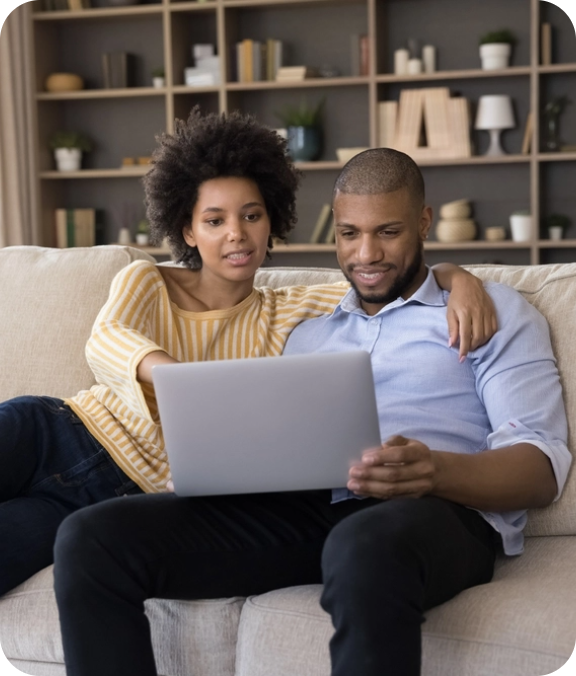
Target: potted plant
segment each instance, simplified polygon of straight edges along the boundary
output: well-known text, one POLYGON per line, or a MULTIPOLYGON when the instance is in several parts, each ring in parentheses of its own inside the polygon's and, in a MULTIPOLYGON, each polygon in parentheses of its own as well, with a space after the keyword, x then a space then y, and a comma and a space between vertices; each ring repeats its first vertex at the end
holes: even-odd
POLYGON ((86 136, 78 132, 68 131, 58 131, 53 134, 50 139, 49 144, 54 153, 56 164, 58 171, 78 171, 81 167, 82 152, 89 152, 92 148, 92 143, 86 136))
POLYGON ((543 220, 548 231, 549 239, 554 240, 562 240, 564 232, 570 224, 570 220, 569 217, 563 214, 558 214, 554 213, 543 220))
POLYGON ((136 235, 136 243, 141 246, 147 246, 149 243, 149 222, 145 219, 141 219, 138 224, 136 235))
POLYGON ((529 211, 515 211, 510 216, 510 221, 512 240, 519 242, 529 241, 532 236, 532 216, 529 211))
POLYGON ((157 88, 161 88, 165 86, 165 72, 163 67, 158 67, 153 69, 151 73, 152 77, 152 81, 153 87, 157 88))
POLYGON ((513 44, 517 41, 512 32, 506 29, 501 30, 488 33, 481 37, 480 42, 480 56, 483 70, 493 70, 502 69, 508 67, 513 44))
POLYGON ((293 161, 310 161, 318 159, 322 150, 322 133, 321 126, 322 114, 325 102, 325 97, 316 105, 310 106, 303 100, 297 105, 288 104, 283 110, 276 113, 277 117, 281 119, 287 131, 288 149, 293 161))

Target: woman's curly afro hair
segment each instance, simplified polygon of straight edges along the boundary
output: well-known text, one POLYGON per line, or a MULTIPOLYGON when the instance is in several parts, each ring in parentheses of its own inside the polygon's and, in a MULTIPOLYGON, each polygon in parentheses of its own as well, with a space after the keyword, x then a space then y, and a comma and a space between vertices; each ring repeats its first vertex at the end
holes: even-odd
POLYGON ((188 121, 176 120, 174 134, 165 133, 157 137, 159 145, 153 153, 151 169, 143 179, 147 212, 152 242, 158 244, 166 238, 177 261, 192 269, 201 269, 202 261, 197 248, 186 245, 182 233, 183 227, 190 224, 200 185, 204 182, 218 177, 241 177, 253 180, 257 185, 263 198, 271 224, 270 249, 272 236, 284 240, 296 222, 295 194, 300 180, 300 172, 295 168, 286 152, 286 142, 276 132, 259 124, 252 116, 235 112, 228 115, 210 114, 203 116, 197 106, 191 112, 188 121))

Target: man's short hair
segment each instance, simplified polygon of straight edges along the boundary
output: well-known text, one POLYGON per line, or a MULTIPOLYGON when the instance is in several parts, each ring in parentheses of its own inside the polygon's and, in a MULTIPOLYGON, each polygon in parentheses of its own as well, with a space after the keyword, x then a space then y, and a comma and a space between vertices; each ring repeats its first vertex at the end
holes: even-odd
POLYGON ((356 155, 347 162, 337 179, 334 188, 334 192, 338 191, 343 193, 363 195, 394 192, 405 187, 409 189, 414 204, 418 206, 423 205, 425 197, 424 181, 420 170, 416 163, 405 153, 389 148, 377 148, 364 151, 356 155))

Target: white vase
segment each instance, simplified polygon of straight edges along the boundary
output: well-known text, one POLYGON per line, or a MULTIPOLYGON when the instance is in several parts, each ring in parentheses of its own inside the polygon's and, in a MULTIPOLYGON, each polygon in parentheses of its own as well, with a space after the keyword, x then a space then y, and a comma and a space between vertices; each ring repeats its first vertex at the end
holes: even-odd
POLYGON ((530 240, 532 236, 532 215, 515 214, 510 215, 510 221, 512 240, 518 242, 524 242, 530 240))
POLYGON ((507 43, 491 43, 480 45, 480 56, 483 70, 494 70, 503 69, 508 67, 511 50, 511 45, 507 43))
POLYGON ((562 226, 549 226, 548 229, 549 235, 549 239, 552 240, 557 241, 562 239, 563 235, 563 230, 562 226))
POLYGON ((165 85, 165 78, 163 77, 153 77, 152 79, 152 83, 154 88, 163 88, 165 85))
POLYGON ((58 171, 78 171, 81 167, 81 163, 82 151, 77 148, 58 148, 54 150, 54 154, 57 168, 58 171))

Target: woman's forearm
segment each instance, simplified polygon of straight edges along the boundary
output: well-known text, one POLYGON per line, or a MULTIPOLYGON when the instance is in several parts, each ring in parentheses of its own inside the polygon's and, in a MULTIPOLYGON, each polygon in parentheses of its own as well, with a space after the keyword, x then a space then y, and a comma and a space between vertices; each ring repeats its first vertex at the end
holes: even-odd
POLYGON ((147 354, 140 362, 137 367, 137 378, 139 382, 152 384, 152 367, 161 364, 170 364, 179 363, 178 361, 171 357, 164 351, 158 350, 147 354))

